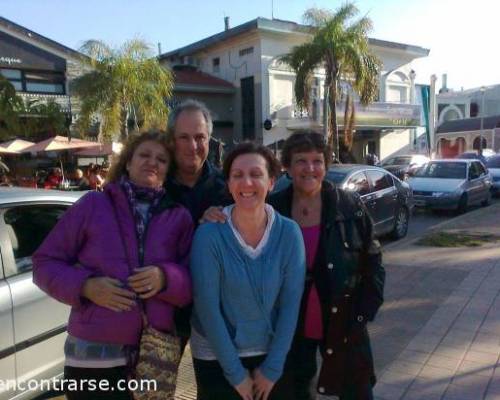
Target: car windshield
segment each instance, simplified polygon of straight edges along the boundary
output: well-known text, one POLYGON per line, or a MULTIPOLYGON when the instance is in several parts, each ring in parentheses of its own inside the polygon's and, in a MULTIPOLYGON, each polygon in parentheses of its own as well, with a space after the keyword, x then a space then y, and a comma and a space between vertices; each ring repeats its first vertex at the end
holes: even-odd
POLYGON ((382 165, 386 166, 389 165, 405 165, 410 164, 411 160, 411 157, 401 156, 399 157, 394 157, 382 162, 382 165))
POLYGON ((346 172, 333 170, 329 170, 327 174, 327 179, 332 182, 336 184, 338 184, 342 182, 345 178, 347 174, 346 172))
POLYGON ((466 179, 466 164, 458 162, 430 162, 422 167, 416 172, 415 176, 420 177, 436 178, 455 179, 466 179))
POLYGON ((500 157, 492 157, 488 159, 486 163, 487 168, 500 168, 500 157))

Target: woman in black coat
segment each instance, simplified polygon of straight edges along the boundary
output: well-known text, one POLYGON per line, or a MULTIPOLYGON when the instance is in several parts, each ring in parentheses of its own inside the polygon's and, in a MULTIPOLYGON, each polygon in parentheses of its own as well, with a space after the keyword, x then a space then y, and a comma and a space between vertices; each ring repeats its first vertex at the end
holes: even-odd
POLYGON ((269 201, 282 215, 292 218, 300 225, 304 238, 308 271, 296 335, 289 356, 285 373, 293 380, 296 400, 313 399, 310 389, 311 383, 317 371, 316 356, 319 347, 323 360, 316 389, 322 394, 339 396, 341 400, 373 400, 372 387, 375 383, 373 359, 366 323, 373 320, 382 303, 385 272, 381 263, 380 245, 373 238, 372 222, 363 205, 357 195, 339 190, 324 180, 332 153, 320 134, 312 132, 298 132, 287 138, 282 153, 282 162, 292 180, 292 185, 283 191, 273 194, 269 201))

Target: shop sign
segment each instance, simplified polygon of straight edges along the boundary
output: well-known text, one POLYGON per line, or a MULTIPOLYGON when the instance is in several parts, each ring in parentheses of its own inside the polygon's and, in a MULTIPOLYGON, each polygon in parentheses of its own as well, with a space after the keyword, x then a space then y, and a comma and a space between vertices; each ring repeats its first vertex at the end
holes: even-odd
POLYGON ((15 58, 7 56, 0 56, 0 62, 3 63, 10 65, 17 64, 21 64, 22 62, 22 60, 18 58, 15 58))
MULTIPOLYGON (((408 128, 421 126, 421 105, 415 105, 396 103, 387 103, 377 102, 364 106, 356 102, 355 109, 356 127, 401 128, 408 128)), ((340 106, 338 104, 337 119, 338 125, 343 125, 344 121, 344 105, 340 106)))

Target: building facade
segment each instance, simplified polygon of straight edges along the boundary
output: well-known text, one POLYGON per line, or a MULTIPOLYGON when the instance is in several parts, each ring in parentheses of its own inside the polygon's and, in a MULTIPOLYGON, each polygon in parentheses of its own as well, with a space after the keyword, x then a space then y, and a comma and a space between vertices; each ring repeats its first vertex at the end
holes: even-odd
POLYGON ((443 75, 443 85, 437 97, 438 117, 436 133, 437 152, 441 157, 451 157, 466 151, 479 151, 485 149, 500 150, 500 85, 493 85, 457 91, 449 90, 446 85, 446 75, 443 75))
POLYGON ((4 18, 0 17, 0 74, 8 80, 15 87, 16 91, 26 102, 31 101, 46 103, 50 101, 56 102, 67 116, 69 121, 74 121, 78 112, 78 101, 70 94, 70 82, 85 71, 82 65, 82 54, 4 18))
MULTIPOLYGON (((255 140, 271 147, 289 136, 293 131, 304 128, 323 129, 323 105, 325 73, 320 69, 316 70, 311 96, 312 104, 309 110, 299 110, 295 103, 293 89, 295 74, 290 68, 279 61, 280 57, 290 51, 292 47, 303 43, 311 37, 309 27, 292 22, 258 18, 233 28, 228 28, 220 33, 160 56, 160 63, 173 68, 179 65, 189 65, 203 72, 231 83, 235 89, 233 104, 225 110, 234 123, 234 141, 255 140), (263 124, 267 120, 272 121, 272 129, 265 130, 263 124)), ((375 153, 381 158, 409 150, 412 146, 415 129, 421 125, 421 106, 416 104, 415 87, 415 75, 410 64, 415 58, 428 56, 429 50, 416 46, 370 39, 370 48, 380 59, 383 65, 380 76, 380 91, 378 101, 366 107, 356 104, 356 131, 353 152, 359 161, 368 152, 375 153)), ((342 129, 343 119, 342 105, 339 105, 339 124, 342 129)), ((209 108, 212 101, 207 100, 209 108)))

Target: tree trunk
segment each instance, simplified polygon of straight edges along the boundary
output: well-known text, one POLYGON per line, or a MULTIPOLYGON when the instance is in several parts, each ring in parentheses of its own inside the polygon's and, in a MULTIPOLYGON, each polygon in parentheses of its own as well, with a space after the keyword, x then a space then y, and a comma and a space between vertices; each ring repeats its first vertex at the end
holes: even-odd
POLYGON ((122 106, 120 120, 120 140, 122 143, 126 141, 128 137, 128 121, 129 115, 128 108, 122 106))
POLYGON ((336 107, 337 91, 337 84, 336 79, 331 79, 329 87, 329 96, 328 100, 329 106, 329 138, 328 143, 334 151, 337 158, 339 157, 339 135, 337 121, 337 111, 336 107))

